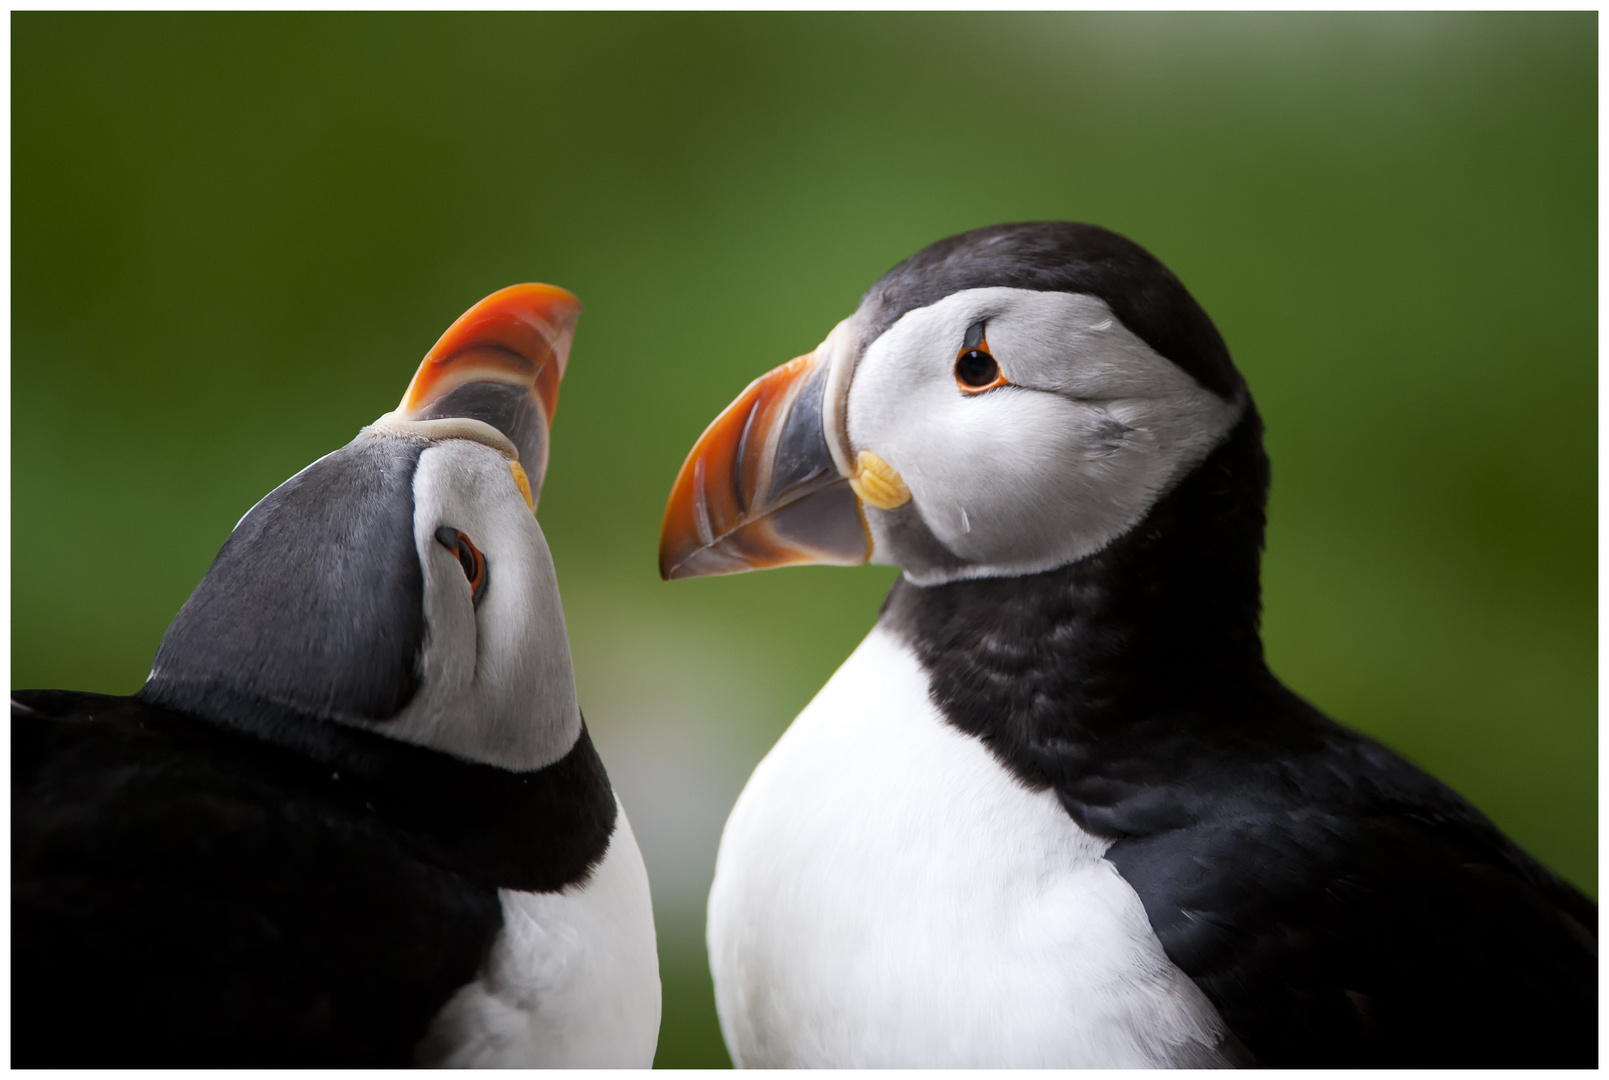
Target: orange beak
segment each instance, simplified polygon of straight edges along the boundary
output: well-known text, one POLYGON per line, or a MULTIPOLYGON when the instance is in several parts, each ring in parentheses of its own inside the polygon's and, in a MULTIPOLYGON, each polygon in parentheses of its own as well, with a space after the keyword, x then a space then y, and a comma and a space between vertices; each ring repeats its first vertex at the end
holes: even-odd
POLYGON ((393 415, 402 420, 465 418, 483 421, 502 431, 514 444, 525 472, 539 488, 548 462, 549 433, 581 306, 574 294, 553 285, 529 283, 506 287, 486 297, 457 319, 427 353, 393 415))
POLYGON ((828 392, 832 365, 816 351, 786 363, 751 383, 709 426, 687 457, 673 485, 662 526, 659 559, 663 580, 731 573, 801 563, 860 565, 870 558, 871 542, 858 501, 829 446, 843 426, 834 419, 838 404, 828 392))

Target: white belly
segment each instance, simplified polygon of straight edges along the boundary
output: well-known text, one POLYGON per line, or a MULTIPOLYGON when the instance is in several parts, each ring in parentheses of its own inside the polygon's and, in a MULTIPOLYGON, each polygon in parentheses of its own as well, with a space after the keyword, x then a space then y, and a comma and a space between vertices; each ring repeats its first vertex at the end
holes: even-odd
POLYGON ((647 874, 624 809, 620 808, 608 852, 585 884, 552 895, 501 890, 504 925, 480 978, 461 989, 435 1019, 427 1044, 450 1049, 429 1064, 444 1067, 651 1067, 657 1045, 661 1004, 656 942, 647 874))
POLYGON ((1080 830, 1050 792, 1031 792, 1012 777, 977 740, 948 725, 927 697, 927 680, 909 647, 875 628, 759 764, 725 826, 709 903, 708 940, 722 1030, 736 1063, 746 1067, 1144 1067, 1212 1064, 1224 1027, 1205 995, 1165 956, 1135 892, 1103 856, 1108 843, 1080 830))

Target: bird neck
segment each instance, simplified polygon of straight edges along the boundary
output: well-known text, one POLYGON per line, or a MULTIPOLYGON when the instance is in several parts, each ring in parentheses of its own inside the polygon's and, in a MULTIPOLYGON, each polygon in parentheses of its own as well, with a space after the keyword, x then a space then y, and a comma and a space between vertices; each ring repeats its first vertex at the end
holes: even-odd
POLYGON ((129 699, 106 699, 112 703, 129 702, 158 714, 136 715, 140 722, 215 729, 267 745, 251 755, 264 762, 288 762, 280 772, 288 790, 339 795, 356 803, 404 839, 416 853, 484 885, 533 892, 556 892, 584 879, 607 853, 618 811, 613 789, 581 717, 575 743, 555 762, 524 772, 466 759, 348 723, 302 713, 281 703, 238 695, 224 683, 176 700, 173 684, 151 680, 129 699))
POLYGON ((1093 555, 1052 571, 1017 577, 966 580, 925 587, 898 580, 885 602, 880 624, 910 643, 930 676, 932 699, 959 728, 992 741, 1028 746, 1050 739, 1100 738, 1100 731, 1160 713, 1201 717, 1220 715, 1272 680, 1264 663, 1260 634, 1260 562, 1269 464, 1262 448, 1260 418, 1248 400, 1247 413, 1222 444, 1155 506, 1138 525, 1093 555))

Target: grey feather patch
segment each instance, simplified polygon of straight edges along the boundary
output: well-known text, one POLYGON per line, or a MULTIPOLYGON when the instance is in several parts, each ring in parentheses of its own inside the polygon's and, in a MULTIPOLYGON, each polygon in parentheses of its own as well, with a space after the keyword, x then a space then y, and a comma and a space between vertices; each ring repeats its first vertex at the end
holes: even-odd
POLYGON ((1133 428, 1102 410, 1092 434, 1089 447, 1085 455, 1091 459, 1111 456, 1120 450, 1125 439, 1133 432, 1133 428))
POLYGON ((422 420, 460 417, 480 420, 498 429, 514 443, 533 490, 533 496, 539 495, 547 458, 548 431, 546 419, 528 387, 490 382, 472 382, 457 387, 420 412, 416 418, 422 420))
POLYGON ((308 467, 269 494, 241 520, 165 634, 142 697, 167 706, 236 723, 241 709, 271 713, 283 709, 327 718, 376 721, 392 717, 412 699, 420 681, 420 656, 425 634, 422 575, 414 540, 412 479, 425 439, 361 437, 308 467))
POLYGON ((833 464, 823 431, 822 417, 823 397, 829 369, 827 365, 819 365, 800 389, 789 411, 778 441, 772 478, 766 499, 773 502, 785 490, 831 471, 833 464))

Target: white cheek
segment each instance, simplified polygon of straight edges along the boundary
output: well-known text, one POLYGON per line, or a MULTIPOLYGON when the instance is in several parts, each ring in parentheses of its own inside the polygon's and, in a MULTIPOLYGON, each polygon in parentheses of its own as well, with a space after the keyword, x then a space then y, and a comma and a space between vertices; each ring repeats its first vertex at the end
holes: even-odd
POLYGON ((477 622, 468 583, 457 558, 432 538, 431 546, 416 545, 421 554, 425 580, 424 597, 428 639, 422 660, 424 681, 435 691, 456 696, 468 693, 475 681, 477 622))
MULTIPOLYGON (((1010 289, 981 289, 953 295, 928 308, 910 313, 869 347, 851 385, 848 414, 853 448, 874 451, 900 472, 912 492, 914 507, 935 537, 968 565, 961 577, 1029 573, 1065 564, 1094 552, 1137 523, 1168 487, 1216 446, 1244 411, 1244 401, 1227 402, 1205 389, 1114 320, 1104 303, 1091 297, 1010 289), (953 375, 954 357, 968 325, 987 317, 989 343, 1012 386, 973 395, 960 392, 953 375)), ((923 584, 942 579, 935 570, 906 566, 907 573, 923 584)), ((868 519, 878 535, 880 510, 868 509, 868 519)))
MULTIPOLYGON (((500 721, 496 742, 512 746, 530 742, 528 727, 552 727, 558 756, 568 749, 579 730, 565 620, 550 551, 534 517, 521 501, 514 505, 504 500, 493 507, 486 534, 497 549, 486 553, 496 569, 477 613, 481 696, 500 721)), ((545 757, 552 751, 541 751, 536 756, 545 757)))
POLYGON ((505 457, 492 449, 452 439, 424 451, 415 478, 415 542, 423 569, 426 631, 420 691, 401 714, 376 728, 392 737, 446 751, 460 757, 521 771, 541 767, 563 756, 574 743, 580 725, 563 612, 550 553, 543 534, 515 486, 505 457), (434 535, 442 525, 463 531, 484 554, 489 573, 481 604, 476 608, 460 562, 434 535))
POLYGON ((967 561, 1016 562, 1033 559, 1048 536, 1081 537, 1086 544, 1118 527, 1128 511, 1107 497, 1108 492, 1144 486, 1145 463, 1152 458, 1136 444, 1151 442, 1147 432, 1130 430, 1118 437, 1119 423, 1098 406, 1073 402, 1055 395, 1021 390, 1002 390, 972 398, 953 395, 949 401, 935 402, 928 415, 938 420, 930 425, 906 420, 892 430, 889 462, 903 473, 926 525, 948 548, 967 561))

